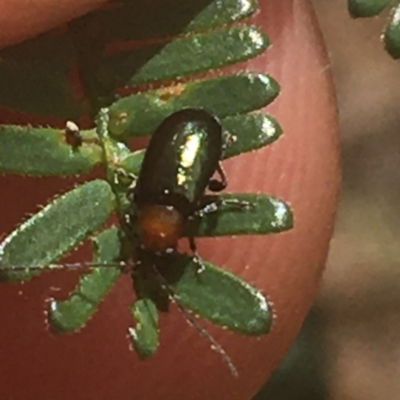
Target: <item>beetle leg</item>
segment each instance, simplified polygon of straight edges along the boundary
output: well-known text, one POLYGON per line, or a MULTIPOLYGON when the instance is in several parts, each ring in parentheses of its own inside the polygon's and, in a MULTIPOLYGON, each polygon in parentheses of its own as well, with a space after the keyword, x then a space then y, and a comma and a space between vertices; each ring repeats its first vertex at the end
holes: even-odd
MULTIPOLYGON (((189 229, 188 238, 189 246, 191 251, 193 255, 193 261, 196 263, 197 267, 196 271, 196 275, 198 275, 204 271, 205 270, 205 266, 203 262, 198 254, 193 229, 189 229)), ((193 227, 193 224, 189 226, 193 227)))
POLYGON ((136 184, 136 180, 131 183, 131 184, 128 188, 126 194, 126 198, 127 198, 129 202, 133 203, 134 201, 135 192, 136 184))
POLYGON ((114 171, 114 183, 117 184, 121 184, 123 179, 131 181, 136 181, 137 177, 133 174, 127 172, 125 169, 121 168, 116 168, 114 171))
POLYGON ((133 201, 134 190, 136 185, 137 178, 138 177, 133 174, 126 172, 126 170, 122 168, 117 168, 114 172, 114 183, 115 185, 119 185, 128 186, 127 193, 126 195, 129 201, 133 201))
POLYGON ((193 254, 193 260, 196 264, 197 265, 196 274, 197 275, 201 274, 205 269, 205 266, 197 252, 197 247, 194 238, 194 236, 189 236, 188 241, 189 239, 189 242, 190 248, 193 254))
POLYGON ((134 200, 134 194, 136 186, 137 178, 138 177, 133 174, 127 173, 126 171, 120 168, 117 170, 117 174, 122 172, 123 179, 128 180, 130 181, 126 194, 128 201, 133 202, 134 200))
POLYGON ((220 177, 220 180, 214 179, 209 180, 208 188, 210 191, 217 192, 221 191, 226 188, 227 184, 227 179, 224 171, 220 163, 218 163, 216 170, 220 177))
POLYGON ((195 213, 197 217, 201 218, 207 214, 209 214, 213 213, 217 211, 221 205, 222 201, 218 196, 206 196, 202 199, 202 203, 198 209, 195 213))
POLYGON ((205 270, 205 266, 203 262, 197 253, 195 253, 193 259, 197 266, 196 271, 196 276, 198 276, 205 270))

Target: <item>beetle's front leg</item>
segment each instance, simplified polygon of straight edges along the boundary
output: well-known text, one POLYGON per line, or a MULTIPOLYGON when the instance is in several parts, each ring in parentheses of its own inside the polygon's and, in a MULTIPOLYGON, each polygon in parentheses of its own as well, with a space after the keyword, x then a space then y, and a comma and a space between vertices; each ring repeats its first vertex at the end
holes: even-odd
POLYGON ((193 256, 193 261, 195 262, 197 266, 196 273, 198 275, 202 273, 205 269, 205 266, 197 251, 197 247, 196 245, 194 236, 189 236, 189 238, 188 238, 191 251, 192 251, 194 258, 193 256))
POLYGON ((217 192, 224 190, 227 186, 227 180, 226 175, 222 167, 221 163, 218 163, 216 170, 220 177, 220 180, 215 179, 211 179, 208 184, 208 188, 210 191, 217 192))
POLYGON ((190 249, 193 255, 193 261, 196 263, 197 267, 196 271, 196 275, 198 275, 204 271, 205 270, 205 266, 199 255, 197 251, 197 246, 195 240, 195 234, 197 230, 197 223, 196 225, 197 220, 197 216, 193 217, 189 217, 188 221, 188 225, 187 236, 190 249))
POLYGON ((118 186, 121 186, 128 187, 127 189, 126 196, 129 201, 133 201, 134 192, 136 185, 137 180, 137 176, 133 174, 127 172, 125 169, 121 168, 116 168, 114 171, 114 184, 118 186))

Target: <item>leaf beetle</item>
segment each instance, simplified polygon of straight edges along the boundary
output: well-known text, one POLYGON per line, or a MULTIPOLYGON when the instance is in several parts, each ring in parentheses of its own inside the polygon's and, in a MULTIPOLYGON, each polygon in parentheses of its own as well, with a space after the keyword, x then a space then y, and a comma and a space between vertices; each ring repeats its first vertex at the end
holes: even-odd
POLYGON ((190 248, 199 267, 198 272, 202 271, 203 265, 198 255, 194 237, 197 219, 209 213, 217 211, 222 203, 241 208, 248 208, 250 203, 231 200, 223 200, 217 196, 205 194, 206 190, 213 192, 221 192, 227 185, 227 179, 221 164, 225 148, 233 136, 224 133, 220 120, 212 112, 198 108, 185 108, 173 113, 164 120, 154 132, 149 142, 139 174, 128 191, 128 198, 135 209, 135 216, 138 228, 137 233, 140 251, 160 256, 175 253, 179 239, 184 236, 188 237, 190 248), (213 178, 216 173, 219 179, 213 178))
POLYGON ((131 271, 133 277, 146 276, 146 266, 151 268, 165 292, 176 304, 185 317, 199 332, 203 336, 209 340, 213 347, 223 358, 233 375, 237 376, 237 371, 230 358, 220 344, 196 320, 182 305, 164 276, 158 269, 160 262, 165 261, 167 256, 176 254, 179 239, 186 235, 197 266, 197 274, 201 273, 206 268, 198 255, 194 237, 198 219, 209 213, 216 212, 223 203, 241 209, 250 207, 251 203, 230 199, 222 199, 216 195, 205 194, 207 190, 218 193, 227 187, 227 179, 221 164, 226 147, 232 139, 231 135, 225 133, 218 117, 205 109, 185 108, 171 114, 160 124, 153 134, 146 150, 139 174, 133 180, 126 194, 132 206, 127 216, 128 231, 132 232, 129 228, 136 226, 137 251, 134 267, 131 271))

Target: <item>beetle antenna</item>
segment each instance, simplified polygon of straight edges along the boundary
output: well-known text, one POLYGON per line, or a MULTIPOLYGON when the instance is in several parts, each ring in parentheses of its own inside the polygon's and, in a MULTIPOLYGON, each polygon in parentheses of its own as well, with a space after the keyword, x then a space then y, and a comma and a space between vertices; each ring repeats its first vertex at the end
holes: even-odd
POLYGON ((227 365, 233 376, 238 377, 238 372, 231 359, 227 353, 224 349, 213 337, 196 319, 181 303, 178 296, 173 290, 163 275, 159 271, 156 266, 157 265, 152 264, 152 267, 163 288, 166 290, 169 296, 174 302, 187 321, 199 332, 199 334, 209 341, 211 344, 213 349, 221 355, 224 361, 227 365))

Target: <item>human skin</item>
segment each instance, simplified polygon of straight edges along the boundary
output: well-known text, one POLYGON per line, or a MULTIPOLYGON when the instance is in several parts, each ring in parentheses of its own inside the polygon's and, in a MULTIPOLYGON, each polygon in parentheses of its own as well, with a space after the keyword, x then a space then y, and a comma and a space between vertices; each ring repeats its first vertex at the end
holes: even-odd
MULTIPOLYGON (((333 85, 325 49, 309 2, 305 0, 262 1, 262 10, 253 20, 268 32, 274 46, 257 58, 229 69, 264 71, 272 75, 281 85, 281 94, 266 111, 278 119, 284 130, 284 135, 275 143, 259 151, 241 155, 224 163, 229 182, 228 191, 263 192, 272 194, 290 202, 295 215, 295 226, 291 231, 278 235, 228 238, 214 238, 199 240, 199 252, 205 259, 232 271, 262 290, 267 296, 276 315, 271 334, 258 338, 246 337, 216 327, 209 323, 204 324, 231 356, 239 372, 239 378, 232 377, 220 357, 174 307, 161 318, 161 347, 153 358, 144 362, 127 349, 126 329, 132 322, 127 308, 133 298, 129 277, 125 276, 118 282, 88 325, 79 333, 63 336, 52 335, 45 323, 44 311, 48 297, 66 295, 76 281, 76 274, 66 271, 49 273, 26 284, 1 284, 0 303, 4 305, 0 310, 0 391, 3 399, 114 400, 190 399, 197 400, 238 400, 251 399, 279 363, 293 341, 312 304, 324 266, 332 233, 340 180, 337 115, 333 85), (62 288, 60 293, 53 288, 62 288)), ((45 30, 97 6, 101 1, 77 0, 59 1, 56 8, 47 0, 26 1, 24 15, 20 18, 16 0, 0 0, 0 27, 0 43, 5 45, 45 30), (26 11, 30 6, 41 10, 40 15, 26 11)), ((0 232, 8 232, 29 212, 33 212, 50 197, 72 185, 71 180, 43 179, 12 177, 2 177, 0 232)))

